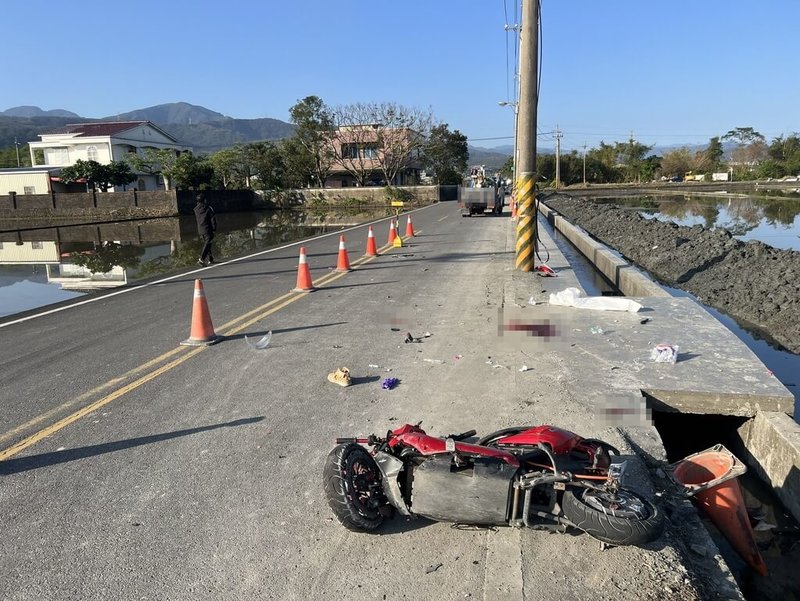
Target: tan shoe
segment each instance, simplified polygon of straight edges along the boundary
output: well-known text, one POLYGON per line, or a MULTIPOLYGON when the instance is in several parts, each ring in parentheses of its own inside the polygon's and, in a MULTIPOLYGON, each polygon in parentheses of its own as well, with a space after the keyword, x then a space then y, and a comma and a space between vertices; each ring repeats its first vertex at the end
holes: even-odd
POLYGON ((349 368, 343 367, 338 369, 334 372, 328 374, 328 380, 333 383, 345 387, 351 385, 351 380, 349 368))

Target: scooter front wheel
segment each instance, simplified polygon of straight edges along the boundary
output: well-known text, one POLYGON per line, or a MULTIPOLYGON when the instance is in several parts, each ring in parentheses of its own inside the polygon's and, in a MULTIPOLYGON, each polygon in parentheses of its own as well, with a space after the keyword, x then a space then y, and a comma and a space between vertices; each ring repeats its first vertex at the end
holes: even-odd
POLYGON ((341 524, 350 530, 365 532, 373 531, 381 525, 384 516, 380 509, 388 503, 382 491, 380 471, 372 456, 362 447, 354 442, 337 446, 327 456, 323 470, 323 483, 328 504, 341 524))
POLYGON ((655 540, 663 530, 663 516, 653 504, 634 492, 622 488, 615 492, 586 489, 576 494, 569 490, 565 491, 562 498, 562 507, 565 517, 577 527, 598 540, 614 545, 639 545, 655 540))

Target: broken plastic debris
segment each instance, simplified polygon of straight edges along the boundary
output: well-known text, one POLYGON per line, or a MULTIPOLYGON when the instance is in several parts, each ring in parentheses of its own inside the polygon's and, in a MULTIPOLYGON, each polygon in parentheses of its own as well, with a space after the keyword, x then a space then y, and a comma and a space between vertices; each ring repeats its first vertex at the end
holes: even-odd
POLYGON ((389 378, 385 378, 382 383, 382 388, 388 390, 393 389, 399 382, 398 378, 391 377, 389 378))
POLYGON ((527 365, 523 365, 518 371, 523 372, 529 371, 531 368, 530 369, 527 365))
POLYGON ((250 346, 255 349, 261 350, 266 349, 269 344, 271 340, 272 335, 272 331, 270 331, 257 341, 253 342, 245 335, 245 342, 250 346))
POLYGON ((460 354, 456 354, 458 355, 454 355, 454 359, 457 360, 459 360, 464 356, 460 354))
POLYGON ((651 350, 651 360, 655 362, 676 363, 679 349, 679 346, 667 344, 658 344, 651 350))
POLYGON ((426 574, 429 574, 435 572, 443 566, 443 564, 442 563, 438 563, 431 566, 426 569, 426 574))
POLYGON ((537 303, 537 302, 533 296, 531 296, 528 301, 528 304, 531 305, 536 305, 537 303))
POLYGON ((593 326, 590 328, 590 332, 594 334, 602 334, 605 332, 604 331, 601 327, 597 326, 593 326))
POLYGON ((430 337, 433 335, 429 332, 427 331, 423 333, 423 337, 426 338, 430 337))
POLYGON ((422 359, 426 362, 427 362, 435 364, 443 364, 444 362, 443 360, 437 359, 427 358, 422 359))
POLYGON ((380 367, 379 365, 375 364, 368 364, 369 369, 370 368, 379 369, 380 367))

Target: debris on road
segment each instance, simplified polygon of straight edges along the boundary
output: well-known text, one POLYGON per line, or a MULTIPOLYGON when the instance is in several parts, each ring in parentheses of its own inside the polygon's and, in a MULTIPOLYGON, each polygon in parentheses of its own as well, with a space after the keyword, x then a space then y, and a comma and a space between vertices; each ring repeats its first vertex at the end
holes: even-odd
POLYGON ((255 349, 261 350, 266 349, 269 344, 271 340, 272 335, 272 331, 270 331, 257 341, 253 342, 249 339, 247 335, 244 336, 245 342, 251 347, 255 349))

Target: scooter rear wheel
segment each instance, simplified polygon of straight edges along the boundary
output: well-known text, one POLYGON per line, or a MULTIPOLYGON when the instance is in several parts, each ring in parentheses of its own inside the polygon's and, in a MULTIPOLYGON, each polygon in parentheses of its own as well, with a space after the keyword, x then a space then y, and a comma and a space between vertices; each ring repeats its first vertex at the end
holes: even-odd
POLYGON ((387 503, 381 487, 381 473, 372 456, 362 447, 354 442, 337 446, 327 456, 323 470, 323 482, 327 501, 340 523, 349 530, 365 532, 373 531, 381 525, 384 516, 380 509, 387 503))
POLYGON ((663 530, 663 516, 654 505, 639 495, 626 489, 621 489, 613 493, 587 489, 577 494, 569 490, 565 491, 562 498, 562 507, 565 517, 577 527, 598 540, 614 545, 639 545, 655 540, 663 530))

